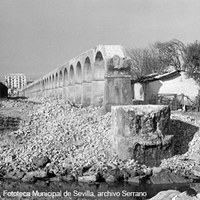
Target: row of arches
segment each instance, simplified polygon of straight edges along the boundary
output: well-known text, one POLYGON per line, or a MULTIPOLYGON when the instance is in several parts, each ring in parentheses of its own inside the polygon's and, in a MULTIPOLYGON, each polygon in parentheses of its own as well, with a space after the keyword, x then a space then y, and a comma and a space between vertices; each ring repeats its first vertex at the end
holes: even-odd
POLYGON ((51 89, 65 86, 70 85, 72 85, 76 83, 82 83, 83 81, 90 82, 92 81, 92 74, 91 63, 89 58, 88 56, 85 60, 84 66, 82 67, 80 62, 78 61, 75 69, 73 65, 72 66, 71 64, 69 68, 66 67, 58 72, 47 77, 42 81, 43 89, 51 89))
POLYGON ((43 89, 51 89, 65 86, 70 85, 72 85, 76 83, 82 83, 83 81, 87 82, 91 82, 93 78, 98 79, 104 79, 104 65, 105 61, 104 61, 102 53, 99 51, 98 51, 95 57, 94 67, 95 73, 92 73, 92 69, 91 62, 89 57, 86 57, 85 61, 83 66, 82 66, 80 61, 77 62, 76 67, 75 67, 71 64, 68 70, 66 66, 64 69, 65 70, 60 70, 60 72, 56 72, 56 73, 48 77, 43 80, 43 89), (93 75, 96 75, 94 78, 93 75))
POLYGON ((98 50, 95 56, 93 61, 90 56, 88 56, 83 60, 81 65, 81 61, 77 61, 76 65, 72 64, 70 64, 70 66, 63 67, 58 70, 58 71, 43 78, 36 82, 32 85, 26 88, 25 87, 25 91, 31 92, 45 90, 68 86, 69 85, 80 84, 83 82, 90 82, 93 80, 104 80, 105 64, 105 60, 102 53, 98 50))

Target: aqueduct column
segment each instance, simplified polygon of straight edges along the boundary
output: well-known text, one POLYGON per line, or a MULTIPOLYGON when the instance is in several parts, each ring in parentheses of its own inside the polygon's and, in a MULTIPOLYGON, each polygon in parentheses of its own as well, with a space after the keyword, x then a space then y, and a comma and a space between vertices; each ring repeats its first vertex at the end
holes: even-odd
POLYGON ((74 102, 75 102, 75 94, 76 90, 75 83, 75 72, 73 64, 71 64, 69 68, 69 83, 68 87, 69 95, 69 99, 74 102))
POLYGON ((85 60, 83 70, 83 76, 82 89, 81 104, 84 106, 89 106, 91 102, 91 93, 92 77, 91 62, 88 56, 85 60))
POLYGON ((80 61, 78 61, 76 65, 75 72, 75 94, 74 92, 75 98, 74 96, 75 100, 75 103, 80 104, 81 104, 81 100, 82 88, 82 78, 83 80, 82 75, 82 70, 83 72, 82 67, 80 61))
POLYGON ((59 77, 57 91, 57 96, 60 98, 58 99, 62 99, 63 95, 63 76, 62 67, 59 72, 59 77))
POLYGON ((104 97, 103 106, 101 110, 103 113, 101 114, 111 111, 111 106, 116 105, 131 105, 132 103, 132 99, 131 78, 130 72, 131 68, 131 60, 128 58, 120 58, 119 56, 115 55, 113 58, 109 59, 107 63, 107 67, 105 77, 104 97))
POLYGON ((102 105, 103 101, 104 82, 105 67, 106 63, 105 58, 103 56, 101 51, 97 51, 96 55, 95 56, 94 64, 93 75, 92 85, 91 98, 91 105, 102 105))
POLYGON ((63 91, 63 95, 65 100, 66 100, 69 98, 69 94, 68 83, 69 85, 68 76, 68 72, 67 65, 64 69, 64 76, 63 91))

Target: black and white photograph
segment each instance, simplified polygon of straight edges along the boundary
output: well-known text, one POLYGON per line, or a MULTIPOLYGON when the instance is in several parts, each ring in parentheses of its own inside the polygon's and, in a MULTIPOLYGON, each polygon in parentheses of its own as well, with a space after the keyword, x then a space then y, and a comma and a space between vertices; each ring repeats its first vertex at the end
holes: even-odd
POLYGON ((0 200, 189 200, 200 200, 200 0, 0 0, 0 200))

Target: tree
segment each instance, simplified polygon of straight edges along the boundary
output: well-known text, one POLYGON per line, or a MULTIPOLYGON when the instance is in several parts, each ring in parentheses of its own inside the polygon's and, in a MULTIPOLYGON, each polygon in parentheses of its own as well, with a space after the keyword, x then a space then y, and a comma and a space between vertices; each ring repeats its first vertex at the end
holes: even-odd
POLYGON ((184 69, 187 71, 188 75, 196 79, 199 77, 195 76, 199 73, 200 73, 200 43, 196 41, 193 43, 188 45, 185 51, 185 58, 184 69))
POLYGON ((162 58, 159 53, 157 49, 156 49, 152 46, 148 47, 150 48, 140 49, 132 49, 127 52, 132 60, 132 70, 131 68, 132 77, 135 79, 141 78, 141 77, 149 74, 156 73, 161 74, 165 72, 166 68, 166 62, 163 62, 162 58))
POLYGON ((155 44, 151 45, 147 48, 143 49, 132 49, 128 51, 128 53, 131 58, 133 63, 132 68, 132 76, 134 79, 139 78, 145 75, 153 73, 157 73, 161 74, 167 71, 168 67, 171 65, 175 67, 175 69, 182 69, 183 62, 185 54, 185 45, 181 42, 175 39, 168 42, 156 42, 155 44))
POLYGON ((144 60, 144 50, 142 49, 131 49, 127 51, 129 52, 128 53, 130 57, 132 60, 132 66, 131 71, 132 77, 136 79, 141 77, 141 76, 145 75, 145 70, 143 66, 144 60))
POLYGON ((185 51, 185 45, 180 41, 176 39, 173 39, 173 40, 166 42, 156 42, 154 46, 154 47, 158 52, 160 59, 160 60, 164 65, 168 66, 172 65, 173 66, 178 70, 182 69, 183 63, 184 63, 185 51))

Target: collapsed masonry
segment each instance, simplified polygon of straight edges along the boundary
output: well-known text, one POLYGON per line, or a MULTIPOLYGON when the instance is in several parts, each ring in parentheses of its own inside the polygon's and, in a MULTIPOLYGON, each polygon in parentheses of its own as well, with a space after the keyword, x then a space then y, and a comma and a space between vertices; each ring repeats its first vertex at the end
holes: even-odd
POLYGON ((112 116, 112 132, 111 139, 114 149, 119 157, 124 160, 127 159, 135 159, 140 163, 149 166, 156 166, 160 165, 162 159, 168 158, 173 156, 173 141, 174 135, 169 135, 170 113, 170 109, 168 106, 158 105, 130 105, 128 106, 113 106, 111 110, 112 116))

